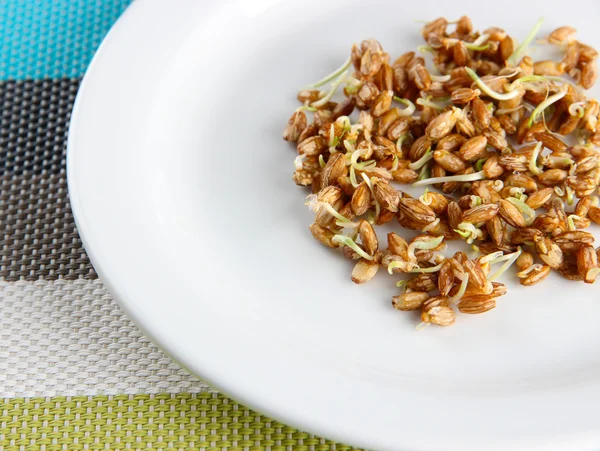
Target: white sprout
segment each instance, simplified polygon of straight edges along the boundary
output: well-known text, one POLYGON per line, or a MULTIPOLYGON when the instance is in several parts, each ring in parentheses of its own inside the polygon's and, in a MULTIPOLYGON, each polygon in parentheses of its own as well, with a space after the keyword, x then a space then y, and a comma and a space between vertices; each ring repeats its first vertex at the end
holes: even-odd
POLYGON ((436 218, 435 220, 426 226, 422 228, 422 231, 425 232, 429 232, 437 228, 440 222, 440 218, 436 218))
POLYGON ((397 282, 396 285, 399 288, 404 288, 407 283, 407 281, 405 280, 401 280, 397 282))
POLYGON ((420 53, 435 53, 435 49, 432 47, 428 45, 420 45, 422 46, 418 46, 417 49, 420 53))
POLYGON ((521 104, 516 107, 512 108, 507 108, 497 109, 495 112, 496 115, 510 114, 518 111, 524 107, 523 104, 521 104))
POLYGON ((508 254, 508 258, 507 258, 505 263, 490 277, 488 279, 489 283, 495 280, 503 274, 517 259, 520 255, 521 255, 522 251, 520 247, 517 251, 511 254, 508 254))
POLYGON ((534 210, 523 201, 514 197, 510 197, 506 199, 518 208, 524 215, 526 225, 531 225, 531 224, 535 218, 536 214, 534 210))
POLYGON ((520 198, 516 196, 523 194, 525 192, 525 188, 521 187, 510 187, 508 191, 509 191, 510 196, 512 196, 516 198, 520 198))
POLYGON ((321 86, 339 77, 343 74, 345 74, 345 71, 349 68, 352 63, 351 58, 348 58, 343 65, 330 74, 326 76, 322 79, 308 86, 311 88, 316 88, 321 86))
POLYGON ((554 191, 557 196, 561 197, 565 195, 565 191, 559 186, 558 185, 554 187, 554 191))
POLYGON ((475 181, 482 180, 486 178, 485 171, 480 171, 475 173, 449 176, 439 177, 433 178, 429 178, 415 182, 412 186, 423 186, 440 183, 451 182, 470 182, 475 181))
POLYGON ((572 116, 577 116, 580 118, 582 118, 584 114, 584 110, 585 102, 581 101, 583 102, 575 102, 569 105, 568 110, 569 114, 572 116))
POLYGON ((303 163, 307 156, 306 154, 300 154, 302 155, 298 155, 294 160, 295 169, 298 171, 302 170, 303 168, 303 163))
POLYGON ((353 141, 345 140, 344 139, 343 144, 344 146, 348 152, 352 153, 356 150, 355 148, 355 144, 353 141))
POLYGON ((491 253, 484 256, 479 259, 479 261, 482 265, 489 262, 490 264, 495 263, 495 260, 503 256, 504 255, 502 251, 498 251, 491 253))
POLYGON ((392 155, 393 161, 391 169, 391 172, 395 172, 398 168, 399 163, 399 159, 397 155, 395 153, 392 155))
POLYGON ((423 180, 431 178, 430 177, 430 166, 428 161, 421 169, 418 179, 419 181, 423 180))
POLYGON ((481 197, 475 195, 471 195, 470 198, 469 207, 472 208, 476 207, 482 204, 482 200, 481 197))
POLYGON ((543 265, 539 264, 536 263, 531 265, 525 269, 517 273, 517 277, 522 278, 524 278, 528 276, 531 272, 539 270, 543 268, 543 265))
POLYGON ((429 195, 429 189, 425 189, 425 191, 418 199, 421 203, 428 206, 431 205, 432 201, 432 199, 429 195))
POLYGON ((573 163, 570 167, 568 173, 571 176, 575 174, 577 169, 578 164, 574 162, 573 163))
POLYGON ((415 249, 425 250, 429 250, 433 249, 437 247, 443 242, 444 236, 440 236, 430 240, 426 240, 418 239, 412 242, 408 247, 407 252, 409 261, 416 261, 416 257, 414 254, 415 249))
POLYGON ((554 103, 561 99, 567 94, 567 90, 563 87, 557 93, 553 95, 548 97, 537 106, 532 112, 528 122, 528 126, 531 127, 536 120, 538 115, 547 108, 554 103))
POLYGON ((330 132, 329 143, 328 143, 330 148, 334 148, 336 147, 339 140, 335 135, 335 127, 333 123, 332 123, 330 127, 330 132))
POLYGON ((363 172, 361 175, 365 182, 369 188, 373 199, 374 199, 375 205, 375 218, 378 218, 380 213, 380 205, 376 198, 374 193, 374 189, 370 178, 363 172))
POLYGON ((339 87, 343 82, 343 78, 346 74, 348 72, 344 72, 344 74, 338 79, 332 83, 331 88, 324 97, 319 100, 312 103, 311 106, 317 108, 325 105, 333 96, 339 87))
POLYGON ((323 201, 319 201, 316 194, 312 194, 307 196, 305 204, 312 212, 318 213, 322 207, 324 209, 342 223, 352 223, 352 221, 339 213, 335 208, 328 203, 323 201))
POLYGON ((353 250, 364 259, 371 261, 375 258, 368 254, 355 243, 350 237, 343 235, 333 235, 332 242, 341 244, 351 248, 353 250))
POLYGON ((402 147, 403 143, 406 139, 408 136, 408 134, 403 134, 405 135, 400 136, 397 141, 396 144, 396 150, 401 153, 402 151, 402 147))
POLYGON ((519 91, 515 90, 507 93, 499 93, 490 88, 488 85, 486 85, 474 71, 468 67, 464 67, 467 73, 473 80, 482 91, 488 96, 498 100, 509 100, 514 98, 520 95, 519 91))
POLYGON ((317 109, 313 107, 312 107, 307 104, 308 105, 304 105, 296 109, 297 112, 304 111, 314 112, 318 110, 317 109))
POLYGON ((571 187, 567 185, 566 187, 567 203, 569 205, 573 205, 574 201, 574 191, 571 187))
POLYGON ((421 322, 416 326, 416 330, 419 331, 421 331, 427 328, 431 325, 431 323, 421 322))
POLYGON ((582 221, 581 220, 583 219, 579 216, 574 214, 567 216, 567 220, 568 230, 571 231, 576 231, 577 229, 576 224, 575 226, 574 220, 582 221))
POLYGON ((483 44, 490 38, 489 34, 483 34, 476 39, 476 40, 471 43, 466 43, 465 41, 465 47, 470 50, 478 51, 482 51, 488 48, 490 44, 483 44))
POLYGON ((409 101, 411 100, 401 98, 397 96, 394 96, 393 99, 398 102, 401 103, 407 107, 399 111, 399 116, 403 117, 412 116, 416 109, 416 107, 413 102, 409 101))
POLYGON ((463 296, 466 291, 469 279, 469 275, 468 274, 464 274, 456 273, 455 276, 461 280, 461 284, 457 293, 453 296, 449 297, 449 299, 448 299, 450 303, 454 304, 460 300, 463 296))
POLYGON ((524 83, 541 82, 545 82, 549 81, 546 76, 538 75, 527 75, 517 79, 511 83, 506 86, 507 91, 513 91, 519 85, 524 83))
POLYGON ((435 82, 438 82, 443 83, 448 81, 451 79, 451 75, 447 74, 448 75, 430 75, 431 80, 435 82))
POLYGON ((417 104, 422 106, 429 107, 439 110, 444 110, 447 106, 451 104, 452 103, 447 102, 444 104, 439 104, 434 102, 430 100, 431 96, 426 98, 418 98, 416 101, 417 104))
POLYGON ((542 25, 543 23, 543 18, 538 20, 538 21, 525 39, 510 56, 508 60, 509 65, 514 66, 518 64, 530 43, 532 42, 542 25))
POLYGON ((408 165, 408 168, 413 170, 417 170, 424 166, 425 164, 433 158, 433 151, 429 148, 428 148, 422 157, 416 161, 408 165))
POLYGON ((591 205, 597 207, 599 204, 600 206, 600 198, 598 196, 594 195, 595 196, 591 196, 591 205))
POLYGON ((324 160, 324 158, 322 154, 320 154, 318 159, 320 167, 323 168, 327 165, 326 164, 324 160))
POLYGON ((374 160, 368 160, 361 163, 354 164, 354 167, 358 170, 364 171, 376 167, 376 161, 374 160))
POLYGON ((356 174, 355 170, 353 166, 351 166, 350 169, 350 180, 353 187, 356 188, 360 185, 359 184, 356 178, 356 174))
POLYGON ((504 187, 504 182, 501 180, 495 180, 492 184, 492 189, 497 192, 500 192, 504 187))
POLYGON ((430 273, 439 272, 443 264, 439 264, 433 267, 425 268, 416 267, 408 271, 410 273, 430 273))
POLYGON ((467 244, 472 244, 474 240, 483 237, 483 232, 474 225, 470 223, 465 222, 461 222, 458 226, 458 228, 453 230, 467 240, 467 244))
POLYGON ((542 142, 538 142, 534 148, 529 163, 528 167, 532 174, 537 175, 541 174, 542 170, 541 169, 537 164, 537 160, 541 150, 542 146, 542 142))
POLYGON ((412 263, 402 260, 393 260, 388 266, 388 273, 393 275, 394 269, 400 268, 403 272, 407 272, 411 270, 415 265, 416 264, 412 263))

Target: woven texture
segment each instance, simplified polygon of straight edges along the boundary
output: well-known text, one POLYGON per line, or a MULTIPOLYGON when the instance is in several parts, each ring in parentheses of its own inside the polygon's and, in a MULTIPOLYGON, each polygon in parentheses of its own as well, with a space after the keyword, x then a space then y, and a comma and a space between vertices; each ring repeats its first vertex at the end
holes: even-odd
POLYGON ((0 79, 51 78, 72 78, 81 76, 105 34, 131 0, 1 0, 0 6, 0 79))
POLYGON ((58 280, 53 282, 39 281, 33 283, 22 281, 14 283, 0 283, 0 397, 108 394, 127 393, 176 393, 185 391, 194 393, 207 390, 207 386, 181 368, 152 344, 124 315, 99 280, 91 281, 81 279, 74 281, 58 280))
POLYGON ((0 170, 0 218, 3 228, 3 234, 1 238, 0 278, 10 281, 22 279, 29 280, 54 280, 60 277, 71 279, 97 277, 84 251, 76 230, 68 200, 65 161, 65 145, 71 108, 79 85, 79 80, 62 80, 8 81, 0 83, 0 101, 2 106, 0 128, 0 156, 2 163, 0 170))
POLYGON ((293 449, 297 451, 311 451, 346 450, 350 448, 303 433, 256 413, 250 412, 242 406, 218 394, 203 393, 199 394, 118 396, 112 397, 97 396, 93 397, 13 399, 7 401, 3 407, 0 418, 0 449, 7 451, 36 450, 54 451, 103 450, 118 451, 123 450, 186 451, 198 449, 209 450, 259 450, 281 451, 293 449))
POLYGON ((325 450, 348 449, 268 419, 214 391, 207 385, 178 366, 143 335, 122 312, 98 278, 84 250, 74 224, 67 193, 65 157, 67 133, 71 110, 82 74, 105 33, 130 1, 126 0, 0 0, 0 206, 1 242, 0 273, 0 398, 5 399, 0 409, 0 451, 155 450, 325 450))

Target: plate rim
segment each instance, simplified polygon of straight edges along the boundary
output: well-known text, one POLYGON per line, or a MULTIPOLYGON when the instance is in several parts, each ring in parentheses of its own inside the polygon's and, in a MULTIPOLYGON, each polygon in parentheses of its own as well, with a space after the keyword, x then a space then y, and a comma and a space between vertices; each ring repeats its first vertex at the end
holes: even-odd
MULTIPOLYGON (((157 331, 152 328, 128 300, 122 285, 116 278, 109 276, 110 271, 106 269, 106 262, 90 236, 84 219, 86 215, 79 194, 80 187, 74 174, 77 169, 76 145, 75 140, 80 112, 85 99, 90 80, 95 79, 97 69, 119 43, 116 31, 125 27, 133 27, 138 21, 148 20, 148 10, 165 3, 158 0, 136 0, 126 10, 111 29, 103 41, 86 72, 75 100, 67 142, 67 181, 72 210, 80 236, 90 259, 93 263, 101 279, 120 306, 141 330, 155 342, 171 357, 194 374, 201 374, 201 378, 250 407, 274 417, 282 418, 285 423, 296 425, 299 429, 314 431, 320 435, 334 438, 342 442, 351 442, 367 446, 365 438, 358 430, 356 434, 342 436, 330 425, 311 422, 290 407, 288 411, 263 399, 259 399, 252 393, 237 389, 236 383, 228 383, 213 376, 220 373, 208 367, 199 371, 197 362, 191 362, 157 331)), ((438 442, 425 441, 421 443, 407 443, 401 445, 407 449, 429 449, 438 442)), ((595 431, 592 437, 581 438, 583 444, 597 442, 600 437, 600 431, 595 431)), ((383 440, 374 444, 382 448, 391 448, 389 440, 383 440)), ((556 449, 563 449, 567 446, 574 445, 572 441, 556 445, 556 449)), ((178 0, 183 5, 192 5, 193 0, 178 0)), ((477 449, 480 444, 467 444, 469 449, 477 449)), ((525 447, 529 444, 523 442, 515 445, 525 447)), ((373 436, 367 445, 374 446, 373 436)), ((398 442, 393 447, 397 449, 398 442)), ((548 450, 552 445, 548 444, 548 450)))

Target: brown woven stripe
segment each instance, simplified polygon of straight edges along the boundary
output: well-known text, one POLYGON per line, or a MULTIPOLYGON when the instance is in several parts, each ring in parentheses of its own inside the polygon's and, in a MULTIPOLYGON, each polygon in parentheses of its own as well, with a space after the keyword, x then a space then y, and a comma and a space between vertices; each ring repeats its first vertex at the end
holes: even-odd
POLYGON ((0 83, 0 224, 2 228, 0 265, 0 279, 11 281, 17 280, 98 278, 85 253, 76 230, 67 195, 65 161, 66 139, 71 109, 80 80, 65 79, 61 80, 43 80, 9 81, 0 83))

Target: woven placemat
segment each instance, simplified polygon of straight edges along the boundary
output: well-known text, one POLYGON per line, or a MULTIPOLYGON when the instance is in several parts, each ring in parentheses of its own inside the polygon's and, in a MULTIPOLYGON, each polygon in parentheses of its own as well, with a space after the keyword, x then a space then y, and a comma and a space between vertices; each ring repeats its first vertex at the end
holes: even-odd
POLYGON ((207 385, 178 366, 145 337, 120 310, 94 271, 77 233, 68 199, 65 164, 66 139, 72 106, 82 75, 101 39, 130 1, 126 0, 9 0, 0 2, 0 142, 0 222, 2 226, 0 268, 0 398, 4 398, 0 419, 0 451, 45 450, 83 450, 298 449, 325 450, 345 448, 273 421, 215 392, 207 385))

